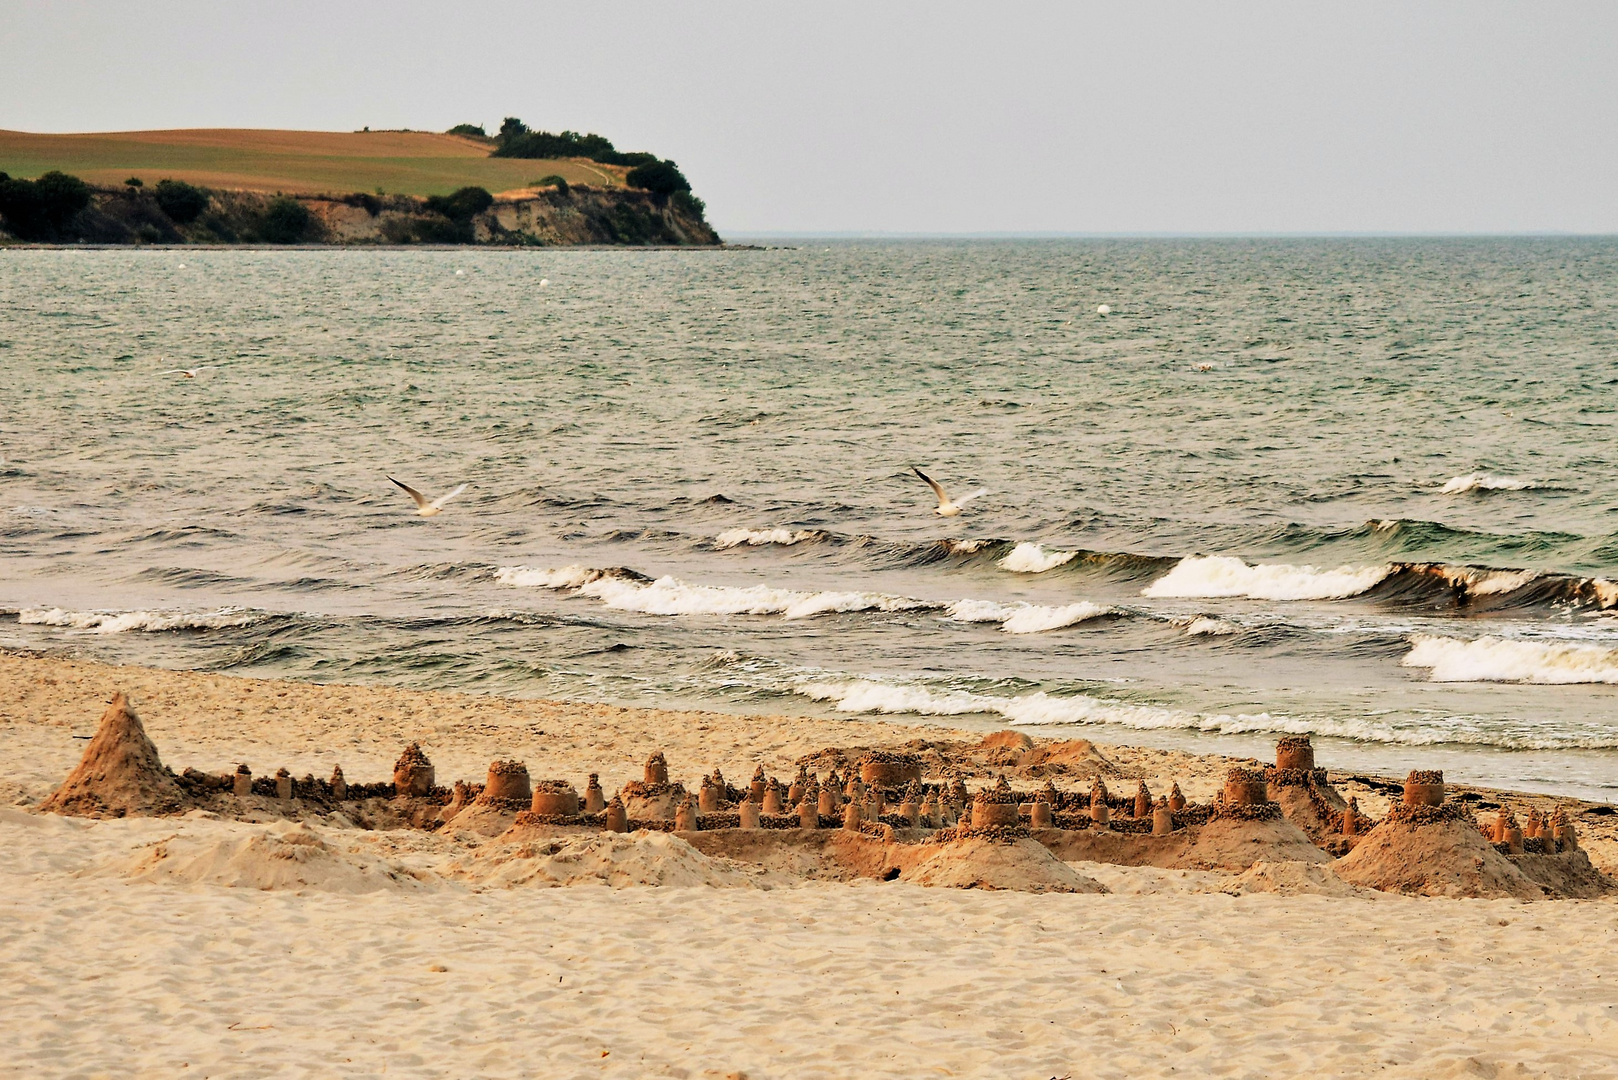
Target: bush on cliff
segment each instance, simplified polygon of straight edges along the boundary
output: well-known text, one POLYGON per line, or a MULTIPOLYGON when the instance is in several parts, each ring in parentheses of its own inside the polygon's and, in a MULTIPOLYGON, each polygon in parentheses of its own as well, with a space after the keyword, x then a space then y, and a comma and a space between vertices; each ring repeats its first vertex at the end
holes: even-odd
POLYGON ((603 163, 624 166, 636 166, 657 161, 656 155, 642 152, 627 153, 618 151, 609 139, 594 133, 581 134, 573 131, 564 131, 558 134, 532 130, 516 118, 508 116, 503 123, 497 138, 497 146, 490 156, 532 159, 556 159, 580 157, 603 163))
POLYGON ((306 240, 311 232, 312 214, 303 204, 292 198, 280 195, 270 203, 259 220, 257 231, 259 239, 264 242, 282 244, 294 244, 306 240))
POLYGON ((159 207, 170 219, 179 224, 188 224, 196 220, 208 206, 210 195, 202 189, 181 181, 165 179, 158 182, 152 193, 159 207))
POLYGON ((52 170, 33 181, 12 178, 0 172, 0 216, 9 231, 23 240, 49 240, 63 238, 71 219, 90 204, 90 188, 77 177, 52 170))
POLYGON ((627 182, 630 186, 650 191, 658 195, 667 196, 680 192, 689 192, 692 187, 672 160, 659 160, 636 166, 627 175, 627 182))
POLYGON ((449 128, 446 134, 469 136, 481 138, 488 138, 484 126, 467 123, 462 123, 449 128))
POLYGON ((453 221, 466 222, 489 208, 493 203, 493 197, 484 187, 468 186, 459 189, 447 196, 430 196, 426 201, 427 210, 441 214, 453 221))

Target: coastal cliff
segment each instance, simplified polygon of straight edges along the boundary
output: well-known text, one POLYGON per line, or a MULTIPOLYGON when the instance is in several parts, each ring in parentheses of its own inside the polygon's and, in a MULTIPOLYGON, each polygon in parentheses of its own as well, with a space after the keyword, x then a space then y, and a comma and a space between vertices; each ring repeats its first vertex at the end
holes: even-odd
MULTIPOLYGON (((723 242, 703 217, 700 202, 683 194, 664 195, 638 189, 558 185, 504 192, 482 206, 458 207, 447 200, 400 195, 289 195, 237 190, 197 189, 206 197, 200 213, 173 215, 149 190, 89 187, 87 204, 62 222, 54 241, 106 244, 294 244, 379 245, 452 243, 521 246, 598 245, 712 246, 723 242)), ((23 240, 0 225, 0 242, 23 240)))

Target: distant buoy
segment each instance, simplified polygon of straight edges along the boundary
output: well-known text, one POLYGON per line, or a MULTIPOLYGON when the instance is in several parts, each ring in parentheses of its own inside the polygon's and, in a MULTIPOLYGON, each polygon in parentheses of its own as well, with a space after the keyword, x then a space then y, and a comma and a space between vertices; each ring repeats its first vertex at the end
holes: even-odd
POLYGON ((542 278, 539 283, 540 288, 548 287, 549 283, 548 279, 542 278))
POLYGON ((1102 304, 1097 307, 1096 311, 1098 315, 1105 316, 1111 313, 1110 305, 1102 304))
POLYGON ((454 272, 458 276, 464 275, 464 270, 458 269, 454 272))
POLYGON ((186 264, 179 264, 178 267, 180 270, 186 269, 186 264))

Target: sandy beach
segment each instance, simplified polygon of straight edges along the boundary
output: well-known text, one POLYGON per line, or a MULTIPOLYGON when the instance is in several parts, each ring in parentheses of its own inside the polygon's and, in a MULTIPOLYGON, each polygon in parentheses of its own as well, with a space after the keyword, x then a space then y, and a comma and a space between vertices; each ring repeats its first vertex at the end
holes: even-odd
MULTIPOLYGON (((441 780, 480 780, 493 759, 520 759, 535 777, 600 778, 608 794, 635 778, 653 749, 688 786, 715 767, 742 781, 757 767, 789 777, 800 758, 831 747, 980 743, 980 735, 940 728, 648 710, 256 680, 0 654, 0 844, 1 1076, 997 1076, 1615 1076, 1618 1041, 1618 905, 1610 899, 1533 901, 1404 896, 1356 886, 1319 867, 1294 862, 1236 872, 1075 860, 1058 865, 1106 892, 1044 893, 925 887, 908 880, 817 880, 695 848, 671 833, 572 833, 526 843, 452 829, 362 829, 344 813, 278 812, 89 819, 34 812, 76 764, 115 690, 124 690, 171 770, 329 773, 338 762, 354 783, 385 779, 404 742, 421 742, 441 780)), ((1211 798, 1232 762, 1171 752, 1095 747, 1118 789, 1179 783, 1192 801, 1211 798)), ((1581 842, 1596 865, 1612 869, 1610 838, 1580 816, 1581 842)), ((1360 808, 1379 817, 1389 806, 1367 787, 1360 808)))

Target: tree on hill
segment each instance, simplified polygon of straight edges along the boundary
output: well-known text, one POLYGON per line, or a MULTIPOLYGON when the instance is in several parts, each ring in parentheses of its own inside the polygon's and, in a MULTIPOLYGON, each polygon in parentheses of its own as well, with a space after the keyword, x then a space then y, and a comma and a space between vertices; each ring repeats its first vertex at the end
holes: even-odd
POLYGON ((296 200, 283 195, 273 200, 263 213, 258 225, 259 238, 265 242, 281 244, 294 244, 306 240, 311 230, 312 216, 308 208, 296 200))
POLYGON ((467 123, 462 123, 449 128, 446 134, 470 136, 481 138, 488 138, 484 126, 467 123))
POLYGON ((673 195, 677 192, 690 192, 691 186, 672 160, 660 160, 636 166, 628 173, 626 178, 629 186, 644 189, 663 196, 673 195))

